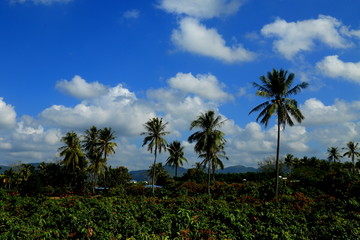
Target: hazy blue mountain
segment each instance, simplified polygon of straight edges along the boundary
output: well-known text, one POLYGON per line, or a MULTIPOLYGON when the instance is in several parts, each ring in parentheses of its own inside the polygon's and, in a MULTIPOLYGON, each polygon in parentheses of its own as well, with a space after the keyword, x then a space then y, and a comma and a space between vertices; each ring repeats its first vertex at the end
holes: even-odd
MULTIPOLYGON (((21 168, 21 163, 20 165, 12 166, 10 166, 0 165, 0 174, 2 174, 7 170, 11 168, 16 172, 17 171, 21 168)), ((28 163, 31 165, 35 167, 36 168, 41 164, 39 163, 28 163)))
POLYGON ((225 168, 221 170, 221 169, 216 171, 216 173, 222 174, 231 173, 241 173, 252 172, 256 172, 259 170, 257 169, 252 167, 248 167, 240 165, 235 165, 237 166, 232 166, 225 168))
MULTIPOLYGON (((251 167, 247 167, 240 165, 236 165, 238 166, 233 166, 225 168, 223 170, 219 170, 216 172, 220 174, 233 173, 242 173, 251 172, 255 172, 259 171, 255 168, 251 167)), ((147 181, 149 180, 147 170, 138 170, 134 171, 129 171, 135 181, 147 181)), ((175 168, 170 166, 164 166, 165 170, 169 173, 170 177, 173 177, 175 174, 175 168)), ((185 174, 188 170, 188 169, 180 167, 178 169, 178 176, 180 177, 185 174)))

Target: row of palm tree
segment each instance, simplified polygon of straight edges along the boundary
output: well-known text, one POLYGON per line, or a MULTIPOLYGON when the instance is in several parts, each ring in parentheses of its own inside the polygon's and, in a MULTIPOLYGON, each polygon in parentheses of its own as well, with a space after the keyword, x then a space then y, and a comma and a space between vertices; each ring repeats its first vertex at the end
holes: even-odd
MULTIPOLYGON (((257 89, 256 95, 268 100, 250 110, 249 114, 259 111, 260 112, 256 120, 267 127, 272 116, 277 115, 277 136, 275 190, 275 197, 278 197, 279 173, 280 139, 280 132, 285 129, 285 125, 294 126, 294 121, 301 123, 304 117, 298 107, 297 101, 289 96, 298 94, 301 90, 306 88, 309 85, 305 82, 292 86, 294 81, 295 75, 282 69, 278 70, 273 69, 272 72, 268 72, 266 76, 260 76, 260 83, 253 82, 253 86, 257 89)), ((78 136, 75 132, 69 132, 61 140, 67 145, 60 148, 60 156, 64 157, 63 163, 75 174, 77 170, 82 168, 86 163, 84 159, 88 159, 90 162, 89 170, 93 173, 94 183, 103 172, 107 162, 107 155, 115 153, 114 147, 116 146, 114 134, 110 128, 99 130, 92 126, 87 132, 86 130, 82 146, 78 136)), ((210 182, 211 176, 218 167, 223 168, 223 164, 221 159, 227 159, 224 149, 226 141, 223 132, 219 130, 225 122, 220 115, 216 116, 214 111, 211 110, 199 115, 190 125, 190 130, 199 129, 188 137, 189 143, 195 143, 194 150, 202 160, 201 165, 207 167, 208 171, 208 192, 210 196, 210 182)), ((143 146, 147 145, 147 150, 154 154, 154 162, 153 164, 156 168, 157 155, 163 151, 170 150, 170 155, 166 163, 176 167, 181 166, 182 161, 186 161, 183 152, 183 148, 178 141, 168 145, 164 137, 170 133, 165 130, 168 124, 161 118, 155 117, 150 119, 143 125, 146 130, 140 134, 145 136, 143 142, 143 146)), ((155 171, 154 169, 152 180, 152 190, 154 191, 155 171)))
MULTIPOLYGON (((224 133, 218 129, 224 124, 220 116, 215 116, 215 111, 207 111, 209 112, 203 113, 195 120, 191 122, 190 130, 196 128, 200 129, 187 138, 190 143, 196 142, 194 148, 195 152, 199 154, 199 157, 203 159, 200 165, 208 167, 208 192, 210 196, 210 185, 211 173, 214 174, 217 167, 224 168, 221 158, 227 159, 224 149, 224 145, 226 141, 224 137, 224 133)), ((175 141, 168 145, 164 137, 170 132, 164 131, 168 123, 163 121, 163 119, 155 117, 146 122, 144 125, 146 132, 141 133, 141 135, 146 135, 143 142, 143 146, 147 145, 148 149, 151 153, 154 152, 154 162, 153 167, 156 167, 157 153, 159 152, 168 150, 170 154, 167 160, 166 164, 175 166, 175 176, 177 176, 177 168, 183 164, 183 162, 187 162, 187 160, 184 156, 184 148, 179 141, 175 141)), ((154 193, 154 185, 156 169, 153 169, 152 174, 152 190, 154 193)))
POLYGON ((345 157, 347 157, 351 159, 352 161, 352 170, 354 174, 355 172, 355 158, 356 158, 360 157, 360 152, 359 143, 356 143, 352 141, 350 141, 346 144, 347 146, 343 148, 342 149, 346 151, 345 153, 341 154, 338 148, 339 147, 332 147, 328 148, 327 153, 328 151, 328 160, 333 162, 340 161, 340 158, 345 157))
MULTIPOLYGON (((295 75, 282 69, 278 70, 273 69, 272 72, 268 72, 266 76, 260 76, 260 83, 253 82, 253 86, 257 89, 256 95, 268 99, 251 110, 249 114, 260 111, 256 120, 267 127, 272 116, 277 115, 277 141, 276 156, 275 197, 278 197, 279 173, 280 139, 280 131, 285 129, 285 125, 293 126, 295 121, 301 123, 304 117, 298 107, 297 100, 288 97, 297 94, 309 85, 305 81, 292 87, 295 75)), ((224 149, 225 142, 224 133, 218 129, 225 123, 220 116, 215 116, 215 111, 209 111, 201 114, 198 118, 191 122, 190 129, 198 128, 199 130, 192 134, 187 140, 191 143, 195 142, 194 151, 200 155, 198 156, 204 160, 200 164, 208 167, 208 192, 210 196, 210 174, 215 172, 216 167, 223 167, 221 158, 227 159, 224 149)), ((166 150, 166 141, 163 137, 170 132, 164 131, 167 123, 163 123, 161 118, 153 118, 143 125, 147 130, 141 134, 146 136, 142 146, 148 144, 148 150, 155 153, 154 165, 156 162, 157 152, 161 152, 162 149, 166 150)), ((154 179, 152 184, 154 187, 154 179)))

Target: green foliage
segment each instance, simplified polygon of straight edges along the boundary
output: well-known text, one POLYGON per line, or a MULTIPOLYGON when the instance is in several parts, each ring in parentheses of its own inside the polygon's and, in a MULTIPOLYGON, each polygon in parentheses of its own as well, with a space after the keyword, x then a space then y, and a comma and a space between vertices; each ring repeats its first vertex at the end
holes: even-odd
MULTIPOLYGON (((234 199, 210 199, 206 196, 190 197, 163 198, 139 196, 133 197, 67 197, 58 199, 41 197, 22 197, 18 195, 9 195, 2 192, 0 204, 0 239, 358 239, 360 235, 360 207, 359 198, 352 198, 345 201, 325 195, 312 198, 298 192, 288 195, 281 195, 278 201, 261 201, 255 198, 237 195, 234 199)), ((245 186, 237 186, 225 185, 227 190, 221 189, 231 195, 229 189, 241 189, 245 186)))

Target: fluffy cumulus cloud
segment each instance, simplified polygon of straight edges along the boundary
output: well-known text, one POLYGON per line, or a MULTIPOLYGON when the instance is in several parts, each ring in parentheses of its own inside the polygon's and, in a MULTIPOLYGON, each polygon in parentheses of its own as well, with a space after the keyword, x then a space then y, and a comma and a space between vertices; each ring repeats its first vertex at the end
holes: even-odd
POLYGON ((47 162, 56 160, 57 150, 60 146, 60 141, 62 134, 60 129, 51 128, 47 129, 43 126, 35 119, 29 116, 23 116, 16 124, 14 128, 2 132, 2 136, 0 139, 0 152, 2 157, 1 164, 5 164, 12 165, 20 162, 27 163, 43 161, 47 162))
POLYGON ((336 55, 331 55, 333 56, 328 56, 323 59, 322 61, 318 62, 316 66, 320 70, 322 74, 326 76, 335 78, 339 77, 360 84, 360 62, 355 63, 351 62, 344 62, 336 55))
MULTIPOLYGON (((277 130, 277 125, 267 129, 262 128, 258 123, 250 122, 243 129, 235 125, 231 128, 236 128, 236 131, 229 133, 226 131, 227 127, 224 127, 224 132, 227 133, 227 138, 226 151, 230 159, 230 165, 237 165, 240 161, 242 165, 256 167, 258 163, 269 157, 274 156, 276 152, 277 130)), ((281 154, 282 156, 288 153, 301 156, 309 151, 308 138, 309 133, 307 132, 305 127, 301 126, 287 127, 284 131, 281 132, 281 154)), ((232 125, 231 120, 229 125, 232 125)))
POLYGON ((98 82, 89 83, 82 78, 76 74, 71 81, 65 80, 58 81, 56 85, 56 88, 62 92, 70 95, 80 99, 93 98, 99 96, 103 94, 107 91, 107 88, 103 85, 98 82))
POLYGON ((71 0, 10 0, 11 3, 22 3, 31 2, 35 4, 52 5, 50 4, 59 3, 67 3, 73 1, 71 0))
POLYGON ((54 105, 44 110, 41 114, 41 118, 49 124, 69 128, 85 129, 93 125, 99 126, 100 127, 111 126, 115 128, 119 131, 119 134, 128 135, 138 134, 140 132, 139 128, 142 126, 143 120, 153 116, 152 110, 144 104, 138 102, 134 94, 127 89, 123 88, 121 84, 111 88, 110 88, 103 94, 92 99, 88 99, 78 104, 74 107, 68 107, 61 105, 54 105))
POLYGON ((254 59, 254 53, 247 50, 240 45, 227 46, 225 41, 222 36, 218 33, 216 29, 211 28, 209 29, 205 26, 200 23, 197 19, 187 17, 180 20, 180 24, 178 29, 173 30, 171 38, 172 41, 179 49, 193 53, 221 60, 229 63, 238 62, 250 61, 254 59))
POLYGON ((194 76, 190 73, 179 73, 174 77, 169 79, 169 85, 173 88, 182 90, 182 91, 196 94, 206 99, 222 101, 232 99, 232 96, 224 91, 223 92, 224 84, 220 83, 215 76, 210 74, 202 75, 201 74, 194 76))
POLYGON ((278 39, 273 42, 274 49, 290 60, 292 58, 301 51, 309 51, 314 48, 316 41, 333 48, 346 48, 352 46, 351 42, 348 41, 346 37, 351 31, 338 20, 335 18, 328 16, 321 15, 316 19, 312 19, 294 22, 288 22, 282 19, 278 19, 274 22, 266 25, 261 29, 261 33, 266 37, 274 37, 278 39))
POLYGON ((8 128, 14 126, 16 122, 16 113, 14 107, 4 101, 3 98, 0 98, 0 129, 8 128))
POLYGON ((163 88, 161 89, 156 89, 147 91, 148 99, 153 103, 153 107, 157 112, 161 113, 169 123, 170 132, 174 133, 177 137, 181 137, 181 131, 188 130, 191 122, 193 120, 202 112, 204 112, 210 109, 217 109, 218 105, 214 102, 206 101, 198 96, 190 96, 185 93, 178 91, 180 90, 163 88))
POLYGON ((305 117, 303 124, 306 126, 316 126, 330 124, 337 124, 356 120, 360 120, 360 102, 357 101, 350 103, 340 100, 335 100, 334 105, 327 106, 319 100, 315 98, 310 98, 312 99, 308 99, 300 109, 305 117))
POLYGON ((238 0, 196 0, 198 1, 190 0, 161 0, 159 6, 161 8, 168 12, 181 15, 185 15, 198 18, 209 18, 225 16, 231 15, 237 12, 241 5, 242 1, 238 0))

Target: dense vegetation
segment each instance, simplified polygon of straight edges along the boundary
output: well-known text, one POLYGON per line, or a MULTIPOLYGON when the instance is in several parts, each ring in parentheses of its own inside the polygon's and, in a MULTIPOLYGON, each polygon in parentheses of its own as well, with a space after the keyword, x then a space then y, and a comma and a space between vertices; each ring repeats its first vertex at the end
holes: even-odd
MULTIPOLYGON (((352 171, 352 164, 344 163, 333 163, 328 161, 305 157, 301 159, 294 158, 282 163, 282 176, 279 187, 279 197, 274 199, 273 176, 274 168, 262 166, 264 172, 240 174, 215 174, 216 181, 211 186, 211 200, 207 193, 207 173, 201 169, 190 169, 183 177, 174 179, 165 175, 159 178, 165 186, 160 189, 155 189, 155 195, 141 184, 130 184, 127 179, 126 168, 117 169, 118 174, 113 174, 119 182, 114 184, 106 191, 94 194, 89 193, 80 195, 71 193, 69 189, 51 190, 45 186, 37 192, 22 192, 22 184, 8 191, 6 183, 1 191, 0 232, 0 239, 360 239, 360 179, 357 167, 355 175, 352 171)), ((40 173, 40 170, 35 170, 35 175, 40 173)))

